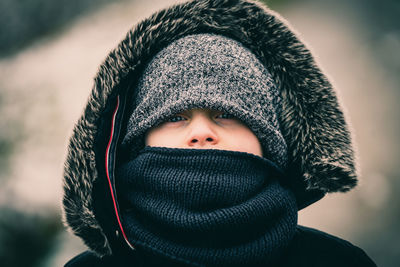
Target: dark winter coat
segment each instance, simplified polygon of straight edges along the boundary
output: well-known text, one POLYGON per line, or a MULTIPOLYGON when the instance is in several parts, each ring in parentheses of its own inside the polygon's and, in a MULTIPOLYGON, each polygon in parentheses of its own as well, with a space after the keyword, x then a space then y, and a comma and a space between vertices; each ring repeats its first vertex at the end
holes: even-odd
MULTIPOLYGON (((296 234, 290 246, 275 266, 284 267, 360 267, 376 266, 366 254, 363 250, 342 239, 311 228, 299 226, 297 229, 296 234)), ((108 256, 101 258, 97 257, 93 252, 87 251, 69 261, 65 266, 68 267, 80 267, 109 266, 118 267, 133 266, 137 267, 148 266, 175 266, 173 267, 184 266, 164 259, 155 258, 150 255, 140 251, 135 255, 128 256, 122 253, 116 255, 108 256)))
MULTIPOLYGON (((289 27, 287 22, 276 13, 253 1, 231 0, 199 0, 177 5, 157 13, 137 25, 128 33, 126 37, 108 56, 101 66, 84 112, 74 129, 69 145, 64 174, 64 217, 66 223, 74 233, 81 238, 91 251, 84 253, 73 260, 66 266, 125 266, 123 262, 129 258, 129 266, 167 266, 166 261, 151 263, 158 260, 138 249, 133 254, 121 235, 117 201, 113 177, 115 160, 117 156, 115 152, 120 141, 120 134, 126 126, 127 115, 125 103, 135 92, 128 90, 138 77, 145 64, 162 48, 180 37, 196 33, 213 33, 227 36, 240 42, 254 53, 271 73, 282 95, 283 111, 279 118, 282 132, 289 148, 289 167, 291 180, 290 186, 295 193, 299 210, 320 199, 327 192, 348 191, 356 185, 357 179, 351 136, 335 92, 327 78, 318 67, 309 51, 289 27)), ((312 229, 298 227, 297 234, 278 266, 375 266, 362 250, 343 240, 312 229)))

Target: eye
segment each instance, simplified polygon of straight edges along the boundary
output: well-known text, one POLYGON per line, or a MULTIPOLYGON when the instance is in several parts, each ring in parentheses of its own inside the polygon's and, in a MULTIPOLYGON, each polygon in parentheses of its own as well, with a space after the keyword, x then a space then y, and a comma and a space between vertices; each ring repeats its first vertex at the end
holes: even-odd
POLYGON ((166 122, 177 122, 181 121, 186 120, 183 116, 179 115, 175 115, 171 117, 166 120, 166 122))
POLYGON ((227 113, 221 113, 215 116, 217 117, 215 118, 220 119, 236 119, 236 117, 231 114, 227 113))

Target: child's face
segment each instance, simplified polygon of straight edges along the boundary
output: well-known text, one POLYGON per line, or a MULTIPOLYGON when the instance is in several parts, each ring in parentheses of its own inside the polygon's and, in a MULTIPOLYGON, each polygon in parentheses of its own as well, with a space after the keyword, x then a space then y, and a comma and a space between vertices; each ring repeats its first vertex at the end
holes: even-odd
POLYGON ((151 146, 175 148, 219 149, 251 153, 262 157, 262 152, 261 145, 258 139, 254 134, 243 122, 228 114, 220 111, 205 109, 191 109, 175 115, 159 125, 150 129, 145 136, 145 142, 146 146, 151 146))

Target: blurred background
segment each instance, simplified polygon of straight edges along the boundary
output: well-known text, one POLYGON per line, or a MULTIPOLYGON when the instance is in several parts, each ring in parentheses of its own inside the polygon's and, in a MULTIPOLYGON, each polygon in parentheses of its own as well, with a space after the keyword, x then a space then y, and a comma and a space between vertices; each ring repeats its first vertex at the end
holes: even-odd
MULTIPOLYGON (((2 266, 62 266, 71 258, 85 249, 81 241, 66 230, 61 222, 62 172, 68 137, 83 108, 99 65, 108 53, 134 24, 159 9, 180 1, 166 0, 149 1, 145 0, 0 0, 0 261, 2 266)), ((360 162, 361 176, 358 188, 346 194, 332 194, 300 212, 299 223, 319 229, 343 238, 364 249, 379 266, 394 267, 400 263, 400 171, 399 167, 400 107, 400 75, 400 0, 265 0, 269 6, 283 15, 293 26, 314 53, 319 64, 328 74, 336 87, 354 128, 360 162)))

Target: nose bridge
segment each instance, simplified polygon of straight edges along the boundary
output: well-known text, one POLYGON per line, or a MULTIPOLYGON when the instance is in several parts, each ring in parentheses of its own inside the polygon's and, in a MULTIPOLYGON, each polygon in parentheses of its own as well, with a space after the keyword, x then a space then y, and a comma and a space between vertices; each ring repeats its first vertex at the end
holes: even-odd
POLYGON ((187 137, 187 142, 189 146, 198 146, 213 145, 218 143, 219 139, 216 131, 215 130, 215 126, 212 120, 206 114, 202 113, 196 113, 192 118, 189 126, 190 130, 187 137))

